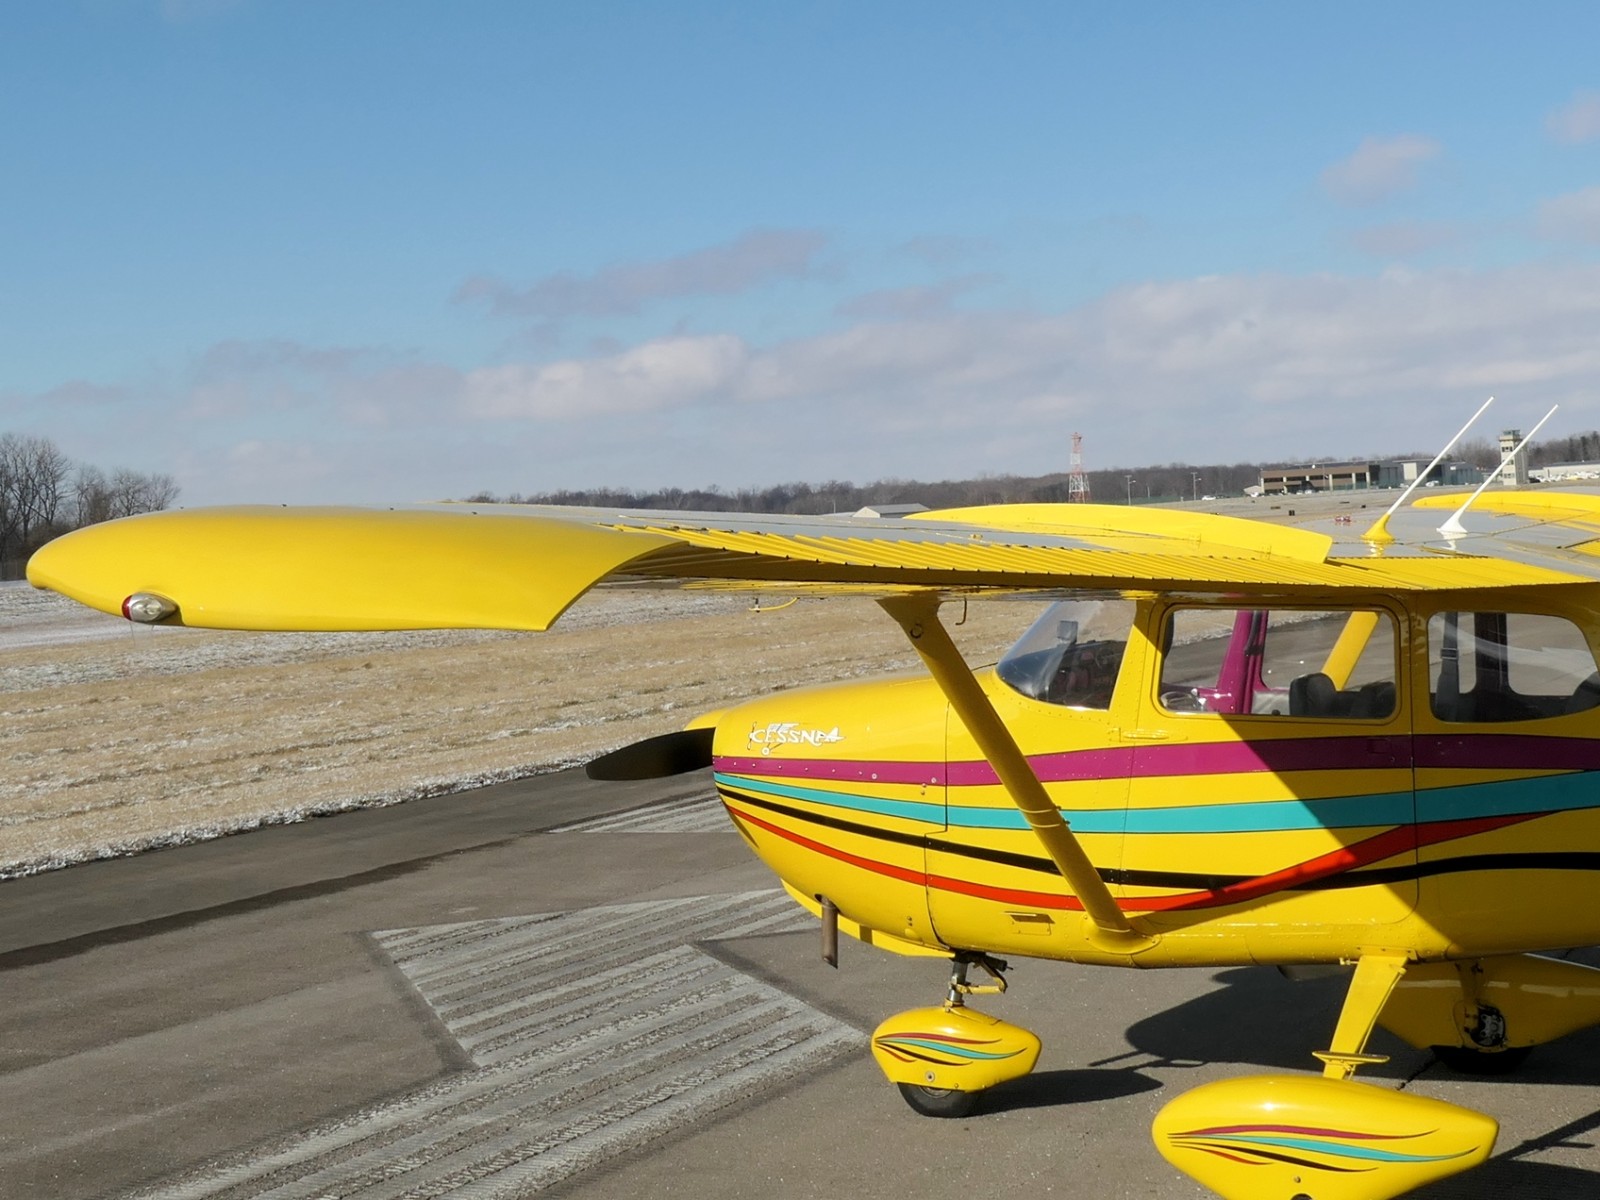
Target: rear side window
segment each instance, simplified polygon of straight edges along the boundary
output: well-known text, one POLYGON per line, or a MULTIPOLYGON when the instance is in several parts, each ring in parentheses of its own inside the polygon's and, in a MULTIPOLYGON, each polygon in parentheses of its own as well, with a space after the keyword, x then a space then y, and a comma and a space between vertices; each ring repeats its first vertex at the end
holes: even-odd
POLYGON ((1166 628, 1158 702, 1168 711, 1359 720, 1388 718, 1396 711, 1396 642, 1393 618, 1381 610, 1310 610, 1279 608, 1223 609, 1197 607, 1173 611, 1166 628))
POLYGON ((1600 685, 1593 653, 1578 626, 1565 618, 1541 614, 1493 612, 1443 612, 1429 618, 1430 703, 1433 715, 1443 721, 1465 723, 1496 723, 1557 717, 1600 706, 1600 685))

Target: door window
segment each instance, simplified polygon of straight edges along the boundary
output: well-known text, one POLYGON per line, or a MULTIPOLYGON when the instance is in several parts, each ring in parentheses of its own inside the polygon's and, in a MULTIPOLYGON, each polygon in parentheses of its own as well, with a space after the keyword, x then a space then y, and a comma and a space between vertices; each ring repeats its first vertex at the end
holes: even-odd
POLYGON ((1310 610, 1283 608, 1228 609, 1197 607, 1176 610, 1168 617, 1158 699, 1167 711, 1361 720, 1388 718, 1396 709, 1394 619, 1381 610, 1310 610))

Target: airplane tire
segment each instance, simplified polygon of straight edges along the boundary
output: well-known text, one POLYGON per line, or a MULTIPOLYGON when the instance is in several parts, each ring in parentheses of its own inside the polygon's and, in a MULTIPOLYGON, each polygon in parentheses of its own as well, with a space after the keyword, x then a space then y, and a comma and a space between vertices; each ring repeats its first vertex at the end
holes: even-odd
POLYGON ((1504 1075, 1515 1071, 1527 1057, 1532 1047, 1514 1047, 1496 1051, 1487 1051, 1469 1047, 1436 1045, 1431 1048, 1437 1059, 1449 1069, 1458 1073, 1474 1075, 1504 1075))
POLYGON ((902 1096, 910 1107, 920 1115, 938 1118, 961 1118, 969 1115, 976 1109, 980 1092, 933 1088, 901 1083, 897 1085, 902 1096))

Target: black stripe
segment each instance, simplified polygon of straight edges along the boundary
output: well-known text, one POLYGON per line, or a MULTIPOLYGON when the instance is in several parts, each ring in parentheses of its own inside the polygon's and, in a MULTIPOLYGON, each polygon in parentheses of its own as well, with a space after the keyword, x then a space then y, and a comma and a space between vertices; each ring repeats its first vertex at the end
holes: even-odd
MULTIPOLYGON (((1413 882, 1429 877, 1466 872, 1521 869, 1539 870, 1600 871, 1600 852, 1523 852, 1464 856, 1385 868, 1364 868, 1291 885, 1286 891, 1304 892, 1347 889, 1413 882)), ((719 792, 744 804, 827 828, 890 843, 940 851, 968 859, 1033 871, 1060 879, 1060 873, 1050 858, 964 844, 940 837, 899 832, 791 807, 720 784, 719 792)), ((1222 876, 1209 874, 1097 867, 1100 878, 1109 884, 1191 891, 1215 891, 1251 880, 1253 876, 1222 876)))
POLYGON ((1231 1143, 1214 1144, 1210 1143, 1187 1143, 1177 1142, 1175 1138, 1173 1143, 1192 1149, 1225 1151, 1256 1156, 1262 1158, 1302 1167, 1336 1173, 1366 1173, 1378 1168, 1373 1167, 1343 1167, 1328 1165, 1278 1152, 1264 1150, 1252 1145, 1238 1145, 1231 1143))

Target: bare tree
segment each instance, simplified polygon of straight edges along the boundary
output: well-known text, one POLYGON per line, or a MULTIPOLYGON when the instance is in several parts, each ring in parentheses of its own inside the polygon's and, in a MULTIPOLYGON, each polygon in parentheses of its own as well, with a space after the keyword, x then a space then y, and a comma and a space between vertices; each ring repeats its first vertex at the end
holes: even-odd
POLYGON ((111 475, 109 486, 109 508, 112 519, 148 512, 159 511, 170 506, 176 498, 179 488, 171 476, 162 474, 148 474, 118 467, 111 475))
POLYGON ((11 433, 0 434, 0 579, 20 575, 27 556, 49 539, 68 530, 101 521, 170 507, 177 498, 179 487, 171 476, 118 469, 109 476, 93 465, 77 465, 48 438, 11 433))
POLYGON ((47 438, 8 433, 0 436, 0 561, 21 558, 56 532, 66 494, 66 482, 71 470, 70 460, 47 438))

